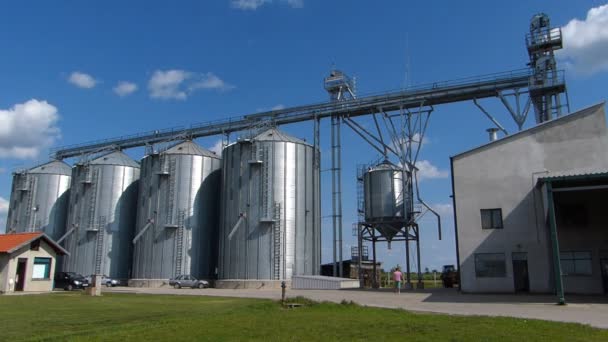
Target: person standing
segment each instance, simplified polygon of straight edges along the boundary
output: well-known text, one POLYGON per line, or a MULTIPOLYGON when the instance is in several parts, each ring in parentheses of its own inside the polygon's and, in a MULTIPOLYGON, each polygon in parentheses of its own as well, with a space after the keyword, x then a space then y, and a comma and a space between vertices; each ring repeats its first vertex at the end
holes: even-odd
POLYGON ((393 273, 393 279, 395 283, 395 287, 394 292, 400 294, 401 284, 403 277, 403 275, 398 266, 393 273))

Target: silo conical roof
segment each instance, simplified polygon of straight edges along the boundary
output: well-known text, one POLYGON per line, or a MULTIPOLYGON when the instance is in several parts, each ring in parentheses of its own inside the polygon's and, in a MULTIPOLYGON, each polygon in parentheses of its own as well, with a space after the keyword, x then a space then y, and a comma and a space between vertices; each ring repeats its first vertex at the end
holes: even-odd
POLYGON ((194 155, 198 155, 213 158, 219 158, 218 155, 208 150, 203 148, 197 144, 191 141, 185 141, 180 143, 173 146, 162 153, 163 154, 175 154, 194 155))
POLYGON ((268 141, 289 142, 303 144, 311 146, 310 144, 303 140, 294 137, 290 135, 275 128, 271 128, 255 136, 252 140, 259 141, 268 141))
POLYGON ((28 170, 27 173, 34 174, 51 174, 66 175, 71 176, 71 167, 63 161, 54 160, 47 163, 40 165, 34 167, 28 170))
POLYGON ((136 168, 140 167, 138 163, 121 151, 115 151, 101 156, 91 161, 90 164, 95 165, 114 165, 127 166, 136 168))

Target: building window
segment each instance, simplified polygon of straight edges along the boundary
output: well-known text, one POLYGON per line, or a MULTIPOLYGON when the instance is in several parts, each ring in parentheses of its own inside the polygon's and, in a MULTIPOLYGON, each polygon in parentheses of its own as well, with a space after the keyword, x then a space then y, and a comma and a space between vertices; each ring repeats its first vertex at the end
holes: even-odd
POLYGON ((483 229, 502 229, 503 227, 502 213, 502 209, 481 209, 481 221, 483 229))
POLYGON ((475 255, 475 267, 476 277, 506 277, 506 270, 505 253, 480 253, 475 255))
POLYGON ((584 276, 592 275, 592 257, 591 252, 582 252, 570 251, 568 252, 560 252, 560 258, 562 270, 562 273, 567 276, 570 275, 586 275, 584 276))
POLYGON ((32 278, 35 279, 50 279, 51 263, 51 258, 47 258, 35 257, 32 278))

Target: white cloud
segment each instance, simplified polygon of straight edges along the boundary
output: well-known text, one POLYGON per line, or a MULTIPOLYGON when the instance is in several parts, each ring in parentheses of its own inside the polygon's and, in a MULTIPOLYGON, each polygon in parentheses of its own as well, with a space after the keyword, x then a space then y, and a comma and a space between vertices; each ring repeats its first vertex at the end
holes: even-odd
POLYGON ((9 207, 9 201, 1 197, 0 198, 0 233, 4 233, 6 228, 6 220, 9 207))
POLYGON ((583 74, 590 74, 608 70, 608 60, 606 57, 608 54, 608 4, 589 9, 585 20, 573 19, 565 25, 562 29, 564 49, 557 51, 557 56, 565 63, 566 67, 583 74))
POLYGON ((255 10, 259 7, 267 3, 271 3, 271 0, 232 0, 230 5, 234 8, 242 10, 255 10))
POLYGON ((126 81, 120 81, 113 89, 113 90, 118 96, 123 97, 131 94, 137 90, 138 86, 134 83, 126 81))
POLYGON ((153 98, 170 99, 176 99, 183 100, 187 98, 187 93, 179 88, 185 80, 191 77, 191 73, 183 70, 170 70, 166 71, 156 70, 153 74, 148 83, 148 88, 150 92, 150 96, 153 98))
POLYGON ((221 155, 222 151, 223 143, 221 139, 219 139, 214 143, 215 144, 208 149, 213 152, 214 152, 218 155, 221 155))
POLYGON ((199 80, 190 85, 190 90, 203 89, 213 89, 227 91, 225 90, 230 90, 234 88, 234 86, 227 83, 214 74, 210 72, 198 75, 199 80))
POLYGON ((234 86, 228 84, 212 73, 196 73, 188 71, 175 69, 173 70, 158 70, 154 72, 148 83, 148 89, 152 98, 185 100, 190 94, 198 89, 210 90, 212 89, 226 91, 234 88, 234 86))
POLYGON ((435 203, 437 204, 432 204, 431 207, 441 216, 452 216, 453 214, 453 208, 452 204, 448 203, 435 203))
POLYGON ((434 179, 447 178, 449 174, 447 170, 441 170, 437 167, 427 160, 420 160, 415 164, 418 169, 417 176, 420 181, 427 179, 434 179))
POLYGON ((26 159, 37 158, 42 149, 52 144, 60 135, 60 130, 56 125, 59 118, 57 108, 45 101, 40 101, 33 99, 24 103, 14 105, 12 108, 5 110, 0 109, 0 152, 0 158, 13 158, 26 159))
POLYGON ((286 0, 287 3, 290 7, 295 8, 303 8, 304 6, 304 1, 302 0, 286 0))
MULTIPOLYGON (((273 2, 272 0, 231 0, 231 7, 237 9, 242 10, 246 10, 255 11, 260 7, 273 2)), ((304 8, 304 0, 280 0, 280 2, 286 3, 289 7, 294 8, 304 8)))
POLYGON ((274 111, 275 110, 281 110, 287 108, 284 105, 280 104, 274 106, 270 109, 274 111))
POLYGON ((0 197, 0 215, 5 215, 8 213, 9 205, 9 201, 5 199, 2 197, 0 197))
POLYGON ((68 79, 68 82, 80 88, 87 89, 94 88, 97 83, 97 82, 91 75, 84 73, 76 71, 77 72, 72 72, 68 79))

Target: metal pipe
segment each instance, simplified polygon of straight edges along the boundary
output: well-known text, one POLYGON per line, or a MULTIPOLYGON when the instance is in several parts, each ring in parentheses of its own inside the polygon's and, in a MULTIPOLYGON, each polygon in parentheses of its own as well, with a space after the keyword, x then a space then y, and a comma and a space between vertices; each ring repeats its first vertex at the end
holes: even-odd
POLYGON ((58 244, 59 244, 75 231, 76 227, 73 227, 70 229, 62 236, 55 242, 58 244))
POLYGON ((358 233, 357 237, 358 249, 358 276, 360 283, 360 288, 364 288, 364 280, 362 268, 362 257, 363 251, 362 232, 362 228, 360 223, 358 224, 357 225, 358 233))
POLYGON ((378 288, 377 275, 377 269, 376 262, 377 264, 376 257, 376 240, 375 235, 372 240, 373 258, 373 262, 372 269, 373 273, 372 278, 372 287, 376 289, 378 288))
POLYGON ((552 187, 552 182, 546 182, 546 189, 548 201, 548 213, 550 233, 552 247, 552 251, 556 292, 559 305, 566 305, 564 293, 561 264, 559 254, 559 245, 555 213, 554 201, 552 187))
POLYGON ((410 239, 409 231, 409 227, 405 227, 405 237, 406 257, 406 284, 405 288, 407 289, 411 289, 412 288, 410 271, 410 262, 409 237, 410 239))
POLYGON ((228 236, 228 239, 231 240, 233 236, 244 220, 245 214, 241 214, 239 218, 232 229, 228 236))
POLYGON ((141 237, 149 228, 153 223, 153 220, 148 220, 147 224, 146 224, 134 238, 132 241, 132 244, 136 244, 136 243, 141 237))
POLYGON ((367 143, 381 154, 385 155, 386 148, 385 146, 384 150, 378 147, 371 141, 360 132, 353 126, 349 122, 348 120, 344 120, 344 123, 349 127, 358 135, 367 142, 367 143))
POLYGON ((420 240, 419 227, 414 228, 414 229, 416 233, 416 241, 417 261, 418 280, 417 287, 418 289, 422 289, 424 288, 424 284, 422 281, 421 261, 420 256, 420 240))
POLYGON ((508 135, 508 133, 504 127, 493 117, 478 103, 477 99, 473 99, 473 102, 480 110, 481 111, 506 135, 508 135))

